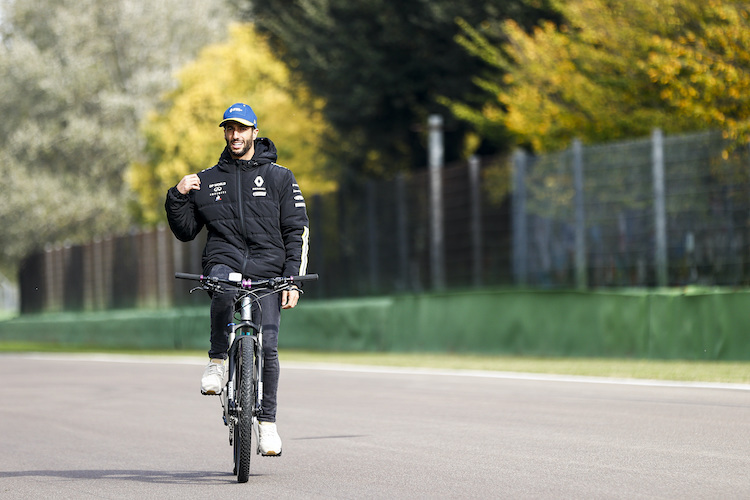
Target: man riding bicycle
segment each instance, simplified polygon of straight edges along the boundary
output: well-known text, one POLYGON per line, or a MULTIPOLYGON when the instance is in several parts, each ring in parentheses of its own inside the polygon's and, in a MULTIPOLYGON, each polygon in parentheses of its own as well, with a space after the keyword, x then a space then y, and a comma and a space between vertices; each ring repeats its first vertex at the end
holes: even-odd
MULTIPOLYGON (((258 137, 257 118, 250 106, 238 102, 227 109, 219 126, 223 127, 226 146, 216 165, 199 173, 187 175, 168 191, 165 206, 170 228, 180 241, 191 241, 206 226, 208 233, 202 261, 204 275, 226 279, 231 272, 240 272, 243 276, 253 279, 306 274, 309 236, 309 225, 304 198, 291 171, 275 163, 278 155, 271 139, 258 137)), ((264 357, 262 410, 259 419, 259 445, 263 456, 281 455, 281 441, 275 425, 279 366, 277 348, 281 309, 294 308, 299 299, 299 290, 289 290, 260 299, 264 357)), ((201 393, 206 394, 221 394, 229 343, 227 325, 233 322, 234 297, 229 294, 213 293, 211 301, 211 344, 208 363, 201 381, 201 393)))

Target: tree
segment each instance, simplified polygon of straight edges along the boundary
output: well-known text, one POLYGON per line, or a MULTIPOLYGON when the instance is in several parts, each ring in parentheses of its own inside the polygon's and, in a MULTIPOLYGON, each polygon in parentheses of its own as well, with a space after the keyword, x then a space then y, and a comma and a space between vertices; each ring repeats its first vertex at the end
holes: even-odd
POLYGON ((199 48, 214 39, 227 16, 222 9, 200 0, 151 2, 146 4, 132 0, 42 0, 33 3, 10 0, 4 3, 0 28, 0 166, 5 198, 0 207, 0 239, 3 249, 0 265, 8 272, 26 253, 52 242, 77 241, 126 229, 132 222, 126 206, 133 198, 123 178, 126 168, 141 152, 138 123, 163 92, 173 86, 172 71, 194 56, 199 48))
MULTIPOLYGON (((484 62, 469 56, 453 40, 459 29, 454 19, 461 16, 473 24, 488 23, 507 18, 514 18, 522 25, 530 25, 547 12, 546 1, 527 2, 523 0, 492 2, 485 0, 318 0, 269 0, 264 2, 238 2, 261 31, 270 35, 272 45, 314 93, 325 99, 324 115, 337 134, 337 160, 352 170, 378 176, 426 164, 425 136, 427 116, 432 113, 446 114, 446 109, 438 101, 439 96, 470 99, 475 92, 469 77, 484 69, 484 62)), ((460 122, 447 119, 446 160, 452 160, 464 155, 464 140, 469 128, 460 122)))
POLYGON ((251 24, 232 26, 228 40, 205 48, 194 62, 185 66, 178 74, 179 86, 167 95, 160 113, 152 113, 144 127, 149 161, 133 164, 129 178, 135 191, 139 193, 142 219, 151 223, 164 219, 163 199, 168 188, 175 185, 184 174, 197 172, 215 164, 225 145, 223 134, 218 124, 225 109, 234 102, 243 101, 251 105, 258 117, 260 134, 273 140, 278 149, 279 163, 291 169, 306 194, 328 192, 335 186, 332 175, 325 169, 327 144, 323 143, 327 127, 320 113, 322 100, 312 97, 305 87, 291 86, 289 71, 271 52, 264 38, 257 35, 251 24))
POLYGON ((654 37, 653 49, 644 65, 652 81, 661 89, 660 97, 682 113, 709 126, 716 126, 725 129, 725 136, 738 144, 747 144, 750 139, 750 5, 744 2, 721 0, 709 0, 695 3, 684 2, 680 5, 682 29, 677 37, 654 37))
POLYGON ((491 97, 479 107, 456 101, 449 102, 455 114, 485 131, 503 125, 516 135, 519 142, 539 152, 564 149, 575 136, 593 142, 647 135, 654 126, 673 132, 724 126, 732 137, 747 137, 750 108, 747 101, 750 88, 748 76, 749 62, 748 5, 730 0, 584 0, 572 1, 556 0, 554 4, 564 18, 561 23, 542 22, 530 33, 512 19, 501 24, 501 35, 463 21, 464 34, 458 39, 467 50, 496 68, 494 77, 475 80, 491 97), (493 44, 490 38, 508 37, 503 45, 493 44))

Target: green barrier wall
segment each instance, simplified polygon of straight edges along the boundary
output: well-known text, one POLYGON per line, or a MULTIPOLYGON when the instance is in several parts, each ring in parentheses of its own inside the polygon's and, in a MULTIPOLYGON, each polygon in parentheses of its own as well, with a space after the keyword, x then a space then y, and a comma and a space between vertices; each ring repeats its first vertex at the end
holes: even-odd
MULTIPOLYGON (((282 315, 281 348, 347 351, 423 351, 560 356, 584 356, 743 360, 750 360, 750 292, 741 291, 681 292, 604 292, 485 290, 481 291, 324 301, 308 300, 282 315)), ((208 307, 174 310, 136 310, 90 313, 64 313, 22 317, 0 323, 0 341, 43 342, 74 346, 143 349, 208 349, 208 307)))

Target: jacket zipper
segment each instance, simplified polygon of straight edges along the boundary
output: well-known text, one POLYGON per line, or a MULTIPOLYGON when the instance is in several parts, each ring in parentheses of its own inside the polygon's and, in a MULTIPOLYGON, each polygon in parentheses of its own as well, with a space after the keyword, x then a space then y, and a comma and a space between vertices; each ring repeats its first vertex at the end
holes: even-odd
POLYGON ((244 219, 242 175, 242 167, 235 161, 236 170, 237 186, 238 214, 239 218, 240 231, 242 238, 242 243, 244 247, 244 259, 243 259, 241 272, 244 278, 245 274, 249 251, 247 244, 247 236, 245 228, 244 219))

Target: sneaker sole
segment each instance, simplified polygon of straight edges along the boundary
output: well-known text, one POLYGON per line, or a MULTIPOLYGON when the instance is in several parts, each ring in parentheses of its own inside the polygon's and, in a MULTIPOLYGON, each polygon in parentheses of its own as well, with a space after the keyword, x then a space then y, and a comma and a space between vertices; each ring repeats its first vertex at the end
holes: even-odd
POLYGON ((268 452, 270 453, 261 454, 261 456, 266 457, 279 457, 281 456, 281 452, 277 453, 273 452, 268 452))
POLYGON ((204 395, 213 396, 217 396, 221 394, 221 391, 215 392, 217 391, 205 391, 201 389, 201 394, 204 395))

